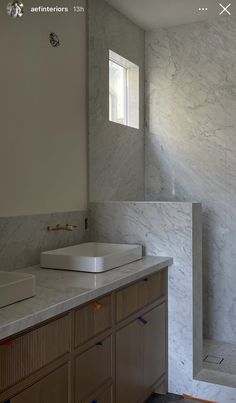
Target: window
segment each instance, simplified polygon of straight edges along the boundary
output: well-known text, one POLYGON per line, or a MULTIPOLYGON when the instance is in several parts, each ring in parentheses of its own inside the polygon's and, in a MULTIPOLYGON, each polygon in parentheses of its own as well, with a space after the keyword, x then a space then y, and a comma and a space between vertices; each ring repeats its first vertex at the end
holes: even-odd
POLYGON ((136 128, 139 128, 139 67, 121 56, 110 50, 109 53, 109 120, 117 123, 136 128))

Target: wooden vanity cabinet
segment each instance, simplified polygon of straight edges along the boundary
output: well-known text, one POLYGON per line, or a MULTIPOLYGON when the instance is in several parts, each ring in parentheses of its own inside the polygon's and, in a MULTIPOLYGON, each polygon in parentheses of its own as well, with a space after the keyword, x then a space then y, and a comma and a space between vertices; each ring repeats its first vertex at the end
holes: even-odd
POLYGON ((63 316, 56 318, 8 340, 0 342, 0 403, 139 403, 143 403, 153 391, 166 384, 167 376, 167 268, 157 273, 142 279, 71 311, 63 316))

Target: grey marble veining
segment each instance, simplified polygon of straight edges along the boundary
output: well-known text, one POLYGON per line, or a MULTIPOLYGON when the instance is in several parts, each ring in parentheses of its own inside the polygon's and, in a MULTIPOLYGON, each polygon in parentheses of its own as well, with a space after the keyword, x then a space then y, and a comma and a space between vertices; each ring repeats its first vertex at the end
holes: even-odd
POLYGON ((200 23, 190 24, 146 33, 146 121, 147 119, 145 168, 146 178, 146 200, 193 201, 201 201, 203 208, 203 246, 204 300, 204 327, 206 337, 229 342, 236 342, 236 300, 235 295, 236 273, 236 210, 235 205, 236 183, 236 51, 236 17, 231 16, 200 23))
POLYGON ((200 370, 202 363, 202 288, 201 279, 202 275, 201 254, 201 204, 183 203, 145 202, 104 202, 104 203, 90 203, 91 225, 91 241, 138 243, 144 245, 144 253, 151 255, 173 255, 174 263, 169 272, 169 288, 168 292, 169 300, 168 312, 169 340, 168 352, 169 356, 169 391, 180 394, 186 392, 185 386, 192 380, 192 375, 200 370))
POLYGON ((89 230, 85 230, 85 226, 84 219, 89 216, 87 211, 72 212, 45 214, 24 216, 8 217, 0 217, 0 270, 7 271, 38 264, 40 259, 40 252, 88 241, 89 239, 89 230), (63 225, 69 223, 78 227, 73 231, 47 232, 47 226, 53 226, 59 224, 63 225))
POLYGON ((90 201, 110 200, 144 200, 144 33, 141 29, 112 7, 104 0, 89 0, 88 6, 89 24, 89 164, 90 168, 89 177, 90 201), (109 48, 140 67, 140 126, 139 130, 109 121, 109 48))
POLYGON ((8 337, 14 334, 76 307, 118 288, 124 286, 145 276, 155 273, 172 264, 173 259, 168 257, 153 257, 151 256, 104 273, 95 274, 42 269, 38 266, 30 268, 22 269, 21 272, 26 272, 36 276, 36 296, 28 300, 22 301, 4 308, 0 309, 0 340, 8 337))

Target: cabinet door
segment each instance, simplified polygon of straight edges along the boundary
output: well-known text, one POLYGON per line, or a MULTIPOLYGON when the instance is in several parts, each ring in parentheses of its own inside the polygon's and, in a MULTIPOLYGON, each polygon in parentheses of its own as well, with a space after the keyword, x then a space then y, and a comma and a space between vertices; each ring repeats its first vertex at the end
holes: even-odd
POLYGON ((58 369, 35 384, 19 394, 9 400, 9 402, 14 403, 68 403, 68 367, 69 366, 65 365, 58 369))
POLYGON ((143 374, 143 325, 137 320, 134 321, 117 332, 116 339, 116 403, 136 403, 144 393, 143 374))
POLYGON ((143 326, 144 332, 144 375, 145 387, 149 388, 165 373, 166 369, 166 307, 165 303, 163 303, 143 316, 145 325, 143 326))
POLYGON ((75 363, 75 377, 76 381, 75 390, 76 402, 82 402, 104 384, 112 380, 112 340, 111 336, 110 336, 95 345, 77 357, 75 363))

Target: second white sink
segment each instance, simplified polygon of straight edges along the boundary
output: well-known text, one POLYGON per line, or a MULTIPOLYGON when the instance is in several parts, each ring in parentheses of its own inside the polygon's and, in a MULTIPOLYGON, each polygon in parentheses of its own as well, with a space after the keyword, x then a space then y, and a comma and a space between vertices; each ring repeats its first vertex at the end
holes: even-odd
POLYGON ((96 273, 106 271, 132 262, 142 258, 142 246, 140 245, 117 244, 101 243, 96 243, 91 242, 41 253, 41 268, 47 268, 80 271, 96 273))

